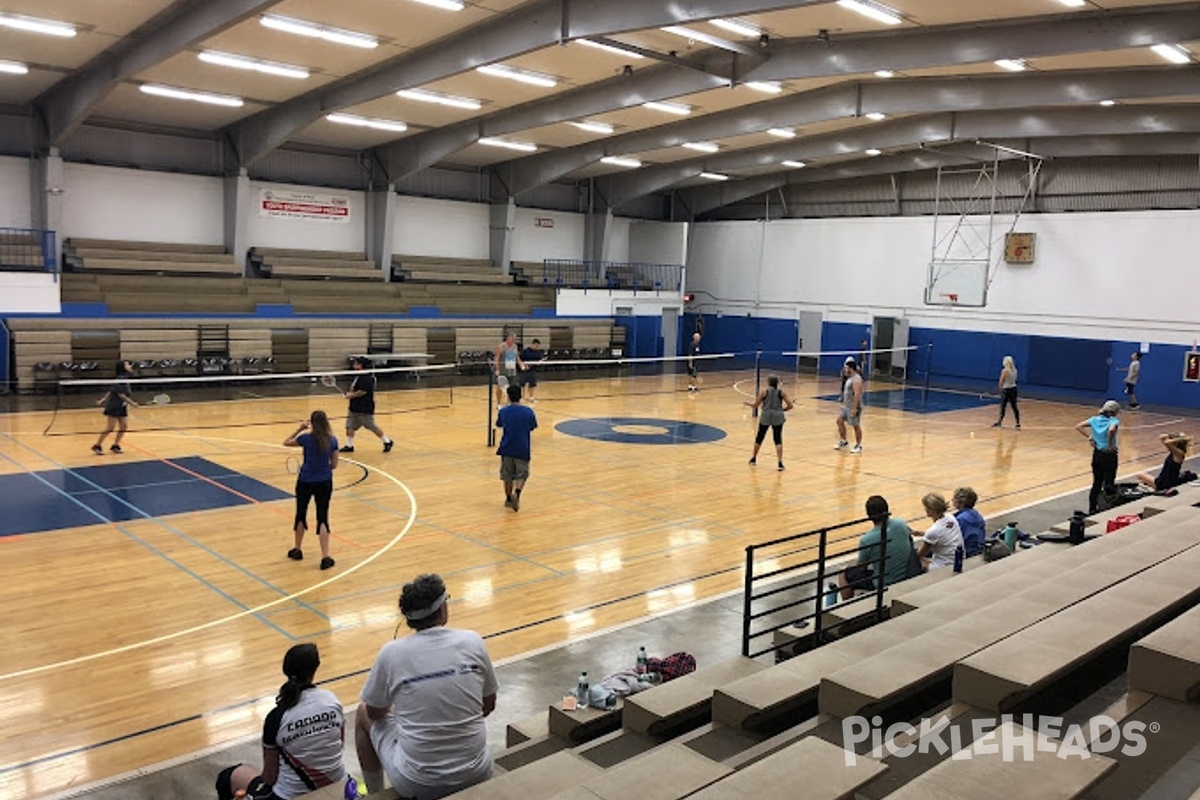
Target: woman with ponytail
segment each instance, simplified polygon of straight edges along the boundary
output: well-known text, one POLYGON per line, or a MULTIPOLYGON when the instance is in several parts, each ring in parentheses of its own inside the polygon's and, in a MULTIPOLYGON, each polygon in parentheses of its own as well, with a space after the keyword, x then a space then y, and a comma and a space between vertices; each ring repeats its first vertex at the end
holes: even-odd
POLYGON ((338 464, 338 442, 332 431, 325 411, 315 410, 283 444, 288 447, 301 447, 303 451, 303 462, 299 470, 295 489, 296 509, 294 524, 294 547, 286 554, 293 560, 303 559, 302 544, 307 527, 307 512, 309 501, 315 499, 317 530, 322 556, 319 569, 324 570, 334 567, 335 561, 329 554, 330 533, 328 515, 333 486, 332 475, 338 464))
POLYGON ((283 659, 283 671, 288 680, 280 687, 274 709, 267 714, 263 730, 263 767, 261 775, 255 776, 252 768, 244 764, 228 768, 218 776, 216 787, 219 800, 234 800, 238 791, 255 800, 291 800, 345 779, 346 771, 343 760, 344 716, 342 705, 331 692, 314 687, 313 680, 320 662, 317 645, 308 643, 292 646, 283 659))

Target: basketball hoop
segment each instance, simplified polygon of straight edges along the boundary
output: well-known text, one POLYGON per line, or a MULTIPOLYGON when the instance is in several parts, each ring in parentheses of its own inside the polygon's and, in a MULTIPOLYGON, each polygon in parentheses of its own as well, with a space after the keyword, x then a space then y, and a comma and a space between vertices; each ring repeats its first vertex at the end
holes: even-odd
POLYGON ((954 305, 958 303, 958 293, 940 293, 943 304, 950 305, 954 305))

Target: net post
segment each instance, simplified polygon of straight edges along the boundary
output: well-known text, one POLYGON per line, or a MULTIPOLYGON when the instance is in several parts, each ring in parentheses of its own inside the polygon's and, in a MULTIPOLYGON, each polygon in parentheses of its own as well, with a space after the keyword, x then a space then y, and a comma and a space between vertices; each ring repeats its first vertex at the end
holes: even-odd
POLYGON ((486 425, 487 423, 487 445, 489 448, 495 446, 495 434, 493 408, 495 385, 495 375, 493 370, 489 367, 488 372, 488 383, 487 388, 488 400, 486 425))
MULTIPOLYGON (((755 356, 755 384, 754 397, 757 401, 761 391, 761 371, 762 349, 757 349, 755 356)), ((752 408, 752 414, 753 418, 759 418, 759 408, 756 406, 752 408)))
POLYGON ((927 346, 927 354, 925 378, 922 391, 922 403, 927 401, 930 384, 932 368, 932 360, 933 344, 931 341, 927 346))

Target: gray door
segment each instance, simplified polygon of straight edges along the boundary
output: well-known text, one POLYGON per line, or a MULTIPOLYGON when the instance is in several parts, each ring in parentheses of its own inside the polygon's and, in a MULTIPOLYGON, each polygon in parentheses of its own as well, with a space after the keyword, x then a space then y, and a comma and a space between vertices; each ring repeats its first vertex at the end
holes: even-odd
POLYGON ((679 310, 676 308, 664 308, 662 314, 662 335, 664 348, 663 351, 664 355, 678 355, 678 342, 679 310))
MULTIPOLYGON (((799 312, 799 338, 797 344, 797 350, 802 353, 815 353, 820 351, 822 339, 823 317, 822 312, 803 311, 799 312)), ((818 359, 814 356, 803 356, 798 358, 797 368, 815 372, 818 367, 818 359)))

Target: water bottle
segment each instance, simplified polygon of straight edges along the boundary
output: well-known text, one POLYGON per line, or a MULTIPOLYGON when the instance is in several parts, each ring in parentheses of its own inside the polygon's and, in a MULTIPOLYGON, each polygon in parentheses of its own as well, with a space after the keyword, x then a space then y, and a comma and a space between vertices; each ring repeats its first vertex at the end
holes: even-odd
POLYGON ((1084 533, 1085 529, 1085 513, 1078 510, 1074 512, 1069 525, 1069 542, 1073 545, 1081 544, 1085 539, 1084 533))
POLYGON ((1003 535, 1004 541, 1010 552, 1015 552, 1017 541, 1017 523, 1011 522, 1006 525, 1003 531, 1003 535))
POLYGON ((828 583, 826 589, 826 593, 824 597, 824 608, 832 608, 838 602, 839 596, 839 592, 837 584, 833 583, 828 583))
POLYGON ((648 659, 646 649, 644 646, 639 648, 636 661, 636 673, 640 676, 645 675, 648 671, 648 659))
POLYGON ((584 708, 588 707, 588 699, 590 688, 587 673, 585 670, 580 676, 577 684, 578 708, 584 708))
POLYGON ((957 546, 954 554, 953 569, 954 573, 961 573, 963 569, 964 558, 965 554, 963 546, 957 546))

